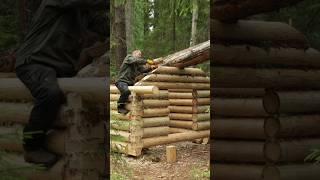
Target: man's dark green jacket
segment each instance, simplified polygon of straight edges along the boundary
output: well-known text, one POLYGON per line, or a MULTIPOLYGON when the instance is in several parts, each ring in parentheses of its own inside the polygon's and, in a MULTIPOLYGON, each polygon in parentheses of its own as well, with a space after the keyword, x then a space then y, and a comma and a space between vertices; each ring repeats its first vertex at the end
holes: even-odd
MULTIPOLYGON (((102 33, 107 30, 107 25, 101 24, 101 20, 95 19, 97 17, 92 15, 94 11, 101 10, 107 10, 107 0, 43 0, 34 16, 29 30, 25 38, 24 42, 18 50, 17 53, 16 68, 27 63, 41 63, 55 68, 58 74, 63 75, 67 75, 74 74, 81 50, 82 50, 87 32, 93 28, 93 31, 97 29, 97 23, 101 28, 99 29, 104 29, 96 33, 102 33), (94 21, 100 21, 95 23, 94 21)), ((101 35, 107 36, 107 32, 101 35)))
POLYGON ((144 67, 144 66, 147 62, 147 60, 142 58, 136 58, 131 55, 127 55, 123 62, 121 66, 117 77, 116 82, 120 82, 119 81, 127 83, 129 85, 133 85, 135 81, 135 78, 142 73, 143 73, 147 70, 144 67))

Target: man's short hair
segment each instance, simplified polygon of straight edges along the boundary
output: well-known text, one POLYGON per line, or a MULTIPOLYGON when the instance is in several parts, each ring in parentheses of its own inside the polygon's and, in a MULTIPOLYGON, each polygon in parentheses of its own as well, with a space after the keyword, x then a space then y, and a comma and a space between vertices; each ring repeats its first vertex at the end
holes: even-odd
POLYGON ((135 50, 131 53, 133 54, 131 55, 142 54, 141 50, 137 50, 139 49, 135 50))

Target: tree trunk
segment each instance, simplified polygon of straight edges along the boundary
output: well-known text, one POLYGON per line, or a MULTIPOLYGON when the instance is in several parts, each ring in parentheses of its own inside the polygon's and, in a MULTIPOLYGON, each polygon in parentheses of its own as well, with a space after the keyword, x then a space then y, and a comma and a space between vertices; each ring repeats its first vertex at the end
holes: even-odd
POLYGON ((196 34, 197 36, 197 29, 198 13, 198 0, 193 0, 193 10, 192 14, 193 12, 192 21, 192 26, 191 35, 190 46, 192 46, 196 45, 197 41, 196 34))
POLYGON ((133 33, 133 29, 132 25, 133 25, 132 21, 134 16, 134 0, 129 0, 131 1, 126 1, 125 8, 126 13, 125 14, 125 19, 126 25, 125 23, 126 29, 126 41, 127 49, 130 50, 134 50, 132 49, 133 33))
POLYGON ((116 63, 116 67, 119 69, 123 61, 127 54, 126 39, 126 33, 125 8, 125 4, 119 4, 114 6, 115 16, 115 23, 114 32, 116 40, 115 55, 116 63))

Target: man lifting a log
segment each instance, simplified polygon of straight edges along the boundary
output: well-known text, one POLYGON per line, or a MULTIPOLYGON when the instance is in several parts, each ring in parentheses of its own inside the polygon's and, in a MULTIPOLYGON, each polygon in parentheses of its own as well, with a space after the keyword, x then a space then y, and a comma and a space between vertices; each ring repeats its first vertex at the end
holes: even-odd
POLYGON ((122 114, 128 114, 128 110, 124 107, 131 93, 128 88, 128 86, 130 86, 134 85, 136 77, 140 75, 147 72, 151 69, 152 69, 156 68, 159 63, 162 61, 158 60, 142 59, 142 52, 139 50, 134 50, 131 54, 127 55, 125 59, 124 59, 119 71, 116 81, 115 85, 119 90, 121 94, 117 104, 118 112, 122 114))
MULTIPOLYGON (((93 59, 94 57, 81 58, 80 55, 82 50, 98 44, 104 44, 108 34, 107 21, 106 17, 108 0, 42 0, 40 5, 32 20, 30 28, 21 47, 17 50, 16 69, 17 77, 21 80, 30 91, 35 100, 34 106, 31 113, 28 124, 24 127, 24 148, 25 152, 24 157, 26 162, 41 164, 49 168, 59 159, 56 155, 45 148, 45 141, 47 134, 56 118, 60 107, 64 101, 64 95, 57 82, 57 77, 70 77, 75 75, 77 71, 90 62, 89 58, 93 59)), ((98 57, 104 54, 107 48, 100 51, 94 55, 98 57)))

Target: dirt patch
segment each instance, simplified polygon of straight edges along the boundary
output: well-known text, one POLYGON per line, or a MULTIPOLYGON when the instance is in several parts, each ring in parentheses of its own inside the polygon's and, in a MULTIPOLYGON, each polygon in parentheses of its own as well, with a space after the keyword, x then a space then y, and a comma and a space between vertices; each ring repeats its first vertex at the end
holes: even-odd
POLYGON ((190 142, 183 142, 179 143, 169 144, 177 146, 177 162, 172 164, 166 162, 166 152, 165 150, 166 146, 158 146, 150 148, 144 151, 142 156, 137 158, 135 157, 129 157, 123 156, 123 160, 127 165, 131 172, 129 179, 138 180, 158 180, 156 179, 165 180, 195 180, 210 179, 209 166, 210 144, 198 144, 190 142))

